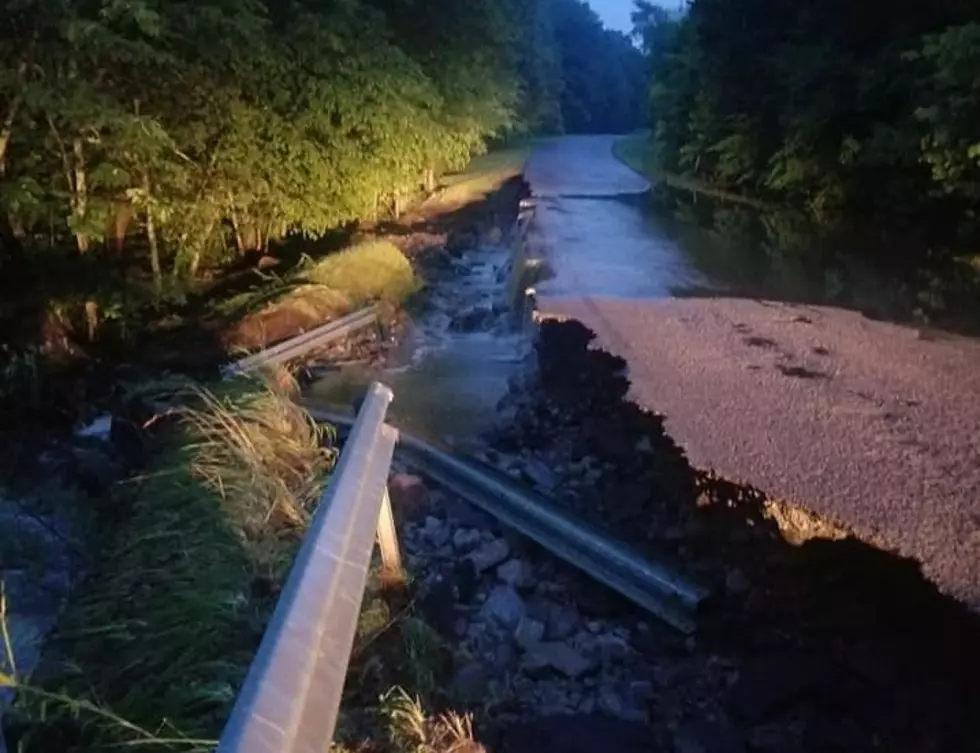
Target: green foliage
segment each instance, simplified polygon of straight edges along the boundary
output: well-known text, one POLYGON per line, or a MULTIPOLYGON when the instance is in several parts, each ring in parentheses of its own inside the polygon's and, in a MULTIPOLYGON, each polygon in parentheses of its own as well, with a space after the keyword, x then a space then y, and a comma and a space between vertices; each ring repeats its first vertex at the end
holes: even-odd
POLYGON ((692 0, 685 15, 672 15, 647 2, 639 2, 634 18, 648 58, 654 141, 664 169, 746 193, 784 197, 822 217, 839 211, 885 213, 913 209, 971 219, 980 188, 980 85, 975 74, 980 62, 980 9, 964 0, 943 0, 925 7, 921 4, 888 5, 809 0, 788 4, 774 0, 692 0))
POLYGON ((557 50, 561 82, 560 103, 565 129, 573 133, 627 133, 642 125, 646 106, 640 93, 644 73, 642 56, 625 34, 605 29, 596 14, 584 0, 552 0, 552 22, 557 50))
POLYGON ((605 31, 581 0, 93 0, 10 0, 0 20, 0 287, 19 299, 55 299, 74 311, 92 301, 125 331, 138 330, 149 310, 156 314, 213 270, 234 264, 242 254, 260 254, 287 235, 316 239, 343 226, 390 216, 486 151, 488 143, 509 143, 528 134, 574 130, 629 130, 637 124, 642 57, 625 36, 605 31), (75 276, 76 258, 83 257, 90 272, 101 266, 106 274, 75 276))

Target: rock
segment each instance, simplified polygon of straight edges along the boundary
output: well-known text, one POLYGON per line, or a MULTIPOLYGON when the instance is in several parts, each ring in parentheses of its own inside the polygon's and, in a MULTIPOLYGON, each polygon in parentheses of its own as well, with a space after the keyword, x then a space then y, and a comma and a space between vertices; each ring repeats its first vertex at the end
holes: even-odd
POLYGON ((546 620, 546 638, 551 641, 560 641, 566 639, 575 633, 581 622, 581 618, 578 612, 572 607, 551 603, 546 620))
POLYGON ((568 642, 570 646, 583 655, 592 659, 599 660, 601 656, 598 646, 598 640, 592 633, 583 630, 575 634, 568 642))
POLYGON ((550 467, 539 461, 531 459, 527 459, 520 466, 523 474, 536 486, 547 491, 552 491, 558 486, 559 480, 558 476, 550 467))
POLYGON ((455 317, 450 324, 450 329, 456 332, 469 333, 477 331, 486 328, 493 319, 493 313, 491 309, 482 307, 476 307, 462 312, 455 317))
POLYGON ((489 569, 498 565, 505 561, 510 556, 510 548, 505 540, 494 538, 470 554, 468 558, 472 561, 478 573, 482 573, 489 569))
POLYGON ((628 642, 618 636, 608 633, 597 635, 595 644, 600 655, 604 663, 615 661, 621 661, 632 655, 632 649, 628 642))
POLYGON ((612 716, 622 718, 627 715, 627 707, 619 696, 610 688, 606 687, 601 689, 597 700, 597 706, 599 710, 612 716))
POLYGON ((751 583, 743 571, 739 569, 734 569, 726 576, 726 589, 729 594, 736 596, 743 595, 749 591, 751 587, 751 583))
POLYGON ((437 518, 431 516, 426 518, 422 534, 431 547, 435 549, 439 549, 446 546, 449 542, 451 537, 451 533, 447 525, 437 518))
POLYGON ((542 641, 545 631, 544 623, 525 617, 519 623, 514 635, 516 643, 526 650, 530 650, 542 641))
POLYGON ((746 749, 741 735, 729 722, 721 720, 698 720, 683 723, 674 735, 674 747, 675 753, 745 753, 746 749))
POLYGON ((643 436, 637 443, 635 448, 637 453, 646 454, 650 454, 654 452, 654 446, 649 436, 643 436))
POLYGON ((478 662, 474 662, 461 667, 456 673, 452 681, 451 691, 454 696, 464 703, 479 703, 485 698, 488 688, 490 679, 489 674, 482 664, 478 662))
POLYGON ((572 713, 576 704, 568 687, 564 682, 540 682, 537 687, 536 700, 537 707, 536 711, 537 715, 545 717, 572 713))
POLYGON ((515 588, 522 589, 530 587, 533 583, 533 569, 528 563, 522 560, 513 559, 498 567, 496 573, 499 580, 515 588))
POLYGON ((526 615, 526 606, 521 598, 514 589, 508 586, 499 586, 493 589, 481 609, 480 615, 485 619, 503 627, 509 631, 515 630, 526 615))
POLYGON ((394 512, 403 519, 412 519, 420 516, 426 507, 429 499, 429 491, 424 482, 420 477, 408 474, 396 474, 389 480, 388 487, 389 494, 394 512))
POLYGON ((545 642, 535 646, 526 653, 522 659, 522 668, 529 674, 539 673, 542 669, 552 669, 569 678, 575 679, 596 669, 596 663, 585 657, 564 643, 556 642, 545 642))
POLYGON ((279 259, 268 255, 264 255, 257 261, 257 268, 261 271, 266 271, 277 267, 282 263, 279 259))
POLYGON ((454 547, 458 552, 465 553, 471 552, 480 544, 482 539, 480 531, 472 529, 459 529, 453 534, 452 541, 454 547))
POLYGON ((95 419, 90 423, 76 432, 76 436, 87 438, 93 438, 108 441, 110 437, 112 422, 112 416, 109 414, 103 414, 95 419))

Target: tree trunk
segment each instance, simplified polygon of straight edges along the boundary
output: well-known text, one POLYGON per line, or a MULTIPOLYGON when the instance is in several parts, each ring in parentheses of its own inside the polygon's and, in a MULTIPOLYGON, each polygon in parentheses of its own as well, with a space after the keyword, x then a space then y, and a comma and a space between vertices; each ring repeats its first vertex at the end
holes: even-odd
MULTIPOLYGON (((12 137, 13 127, 20 109, 23 99, 22 94, 15 94, 11 100, 8 111, 0 128, 0 179, 6 176, 6 154, 12 137)), ((22 79, 27 67, 24 61, 18 67, 18 75, 19 83, 23 84, 22 79)))
POLYGON ((129 224, 132 220, 134 211, 132 205, 128 203, 120 203, 116 205, 107 228, 108 234, 112 237, 114 250, 121 255, 124 250, 125 241, 129 224))
MULTIPOLYGON (((83 221, 87 212, 88 197, 87 186, 87 176, 84 159, 84 151, 81 137, 74 137, 72 145, 72 150, 74 158, 73 171, 73 182, 74 186, 73 197, 73 208, 75 216, 83 221)), ((79 232, 76 236, 77 244, 80 252, 85 253, 90 249, 90 241, 88 234, 79 232)))
POLYGON ((163 284, 158 241, 153 215, 151 185, 148 174, 144 173, 143 178, 143 186, 146 204, 146 230, 149 249, 151 266, 156 293, 159 298, 161 294, 163 284))
MULTIPOLYGON (((191 280, 193 281, 197 279, 201 262, 202 250, 206 248, 209 239, 217 222, 212 219, 207 225, 198 242, 194 245, 194 249, 188 271, 191 280)), ((175 271, 176 269, 176 260, 175 262, 175 271)))
POLYGON ((430 167, 425 171, 424 186, 426 194, 430 195, 436 191, 436 181, 434 168, 430 167))
MULTIPOLYGON (((240 255, 244 253, 244 244, 241 229, 235 209, 233 201, 230 201, 229 208, 229 213, 235 237, 236 247, 240 255)), ((229 198, 231 200, 230 195, 229 198)))
POLYGON ((13 124, 19 107, 20 99, 15 99, 12 103, 3 124, 0 128, 0 176, 5 175, 6 169, 6 153, 12 137, 13 124))
MULTIPOLYGON (((0 246, 7 256, 21 259, 23 255, 23 247, 13 228, 10 218, 5 208, 0 207, 0 246)), ((19 96, 13 99, 0 131, 0 180, 6 179, 6 154, 12 135, 13 126, 21 101, 19 96)))

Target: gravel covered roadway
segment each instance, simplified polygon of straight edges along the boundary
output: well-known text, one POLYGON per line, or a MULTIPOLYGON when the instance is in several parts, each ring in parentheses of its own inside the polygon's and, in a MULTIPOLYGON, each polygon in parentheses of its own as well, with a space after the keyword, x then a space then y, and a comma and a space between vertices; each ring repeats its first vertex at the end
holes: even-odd
POLYGON ((632 400, 666 416, 669 433, 686 449, 692 463, 844 523, 865 541, 921 561, 926 574, 946 592, 980 609, 980 342, 878 322, 846 310, 769 301, 718 297, 678 298, 677 291, 711 287, 656 222, 645 215, 635 197, 649 185, 612 155, 613 137, 569 137, 541 146, 532 157, 526 174, 540 205, 532 231, 556 276, 538 287, 542 315, 577 319, 598 333, 598 345, 628 360, 632 400))

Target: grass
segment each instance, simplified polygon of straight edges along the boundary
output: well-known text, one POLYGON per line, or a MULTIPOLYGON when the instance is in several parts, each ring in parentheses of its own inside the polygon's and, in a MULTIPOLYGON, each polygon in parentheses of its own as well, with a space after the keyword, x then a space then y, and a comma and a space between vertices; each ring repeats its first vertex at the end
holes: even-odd
POLYGON ((641 175, 652 180, 659 179, 660 174, 657 168, 658 164, 653 142, 649 132, 643 131, 634 133, 619 139, 614 143, 613 151, 616 158, 641 175))
MULTIPOLYGON (((102 536, 93 543, 95 562, 46 645, 44 662, 34 677, 20 677, 10 659, 9 637, 0 630, 0 685, 17 691, 18 702, 4 721, 11 749, 29 753, 53 751, 108 751, 131 746, 150 751, 204 752, 215 746, 264 631, 336 454, 331 441, 292 400, 296 384, 281 371, 262 380, 238 379, 210 390, 185 381, 148 385, 140 393, 178 405, 161 419, 160 452, 141 476, 119 485, 102 509, 102 536)), ((347 682, 338 739, 359 751, 386 740, 392 753, 463 753, 473 734, 468 718, 450 713, 428 716, 422 706, 443 708, 453 665, 453 649, 416 614, 408 582, 385 575, 377 563, 369 576, 347 682)), ((4 628, 6 605, 0 595, 0 628, 4 628)))
POLYGON ((421 209, 427 213, 445 211, 484 199, 499 189, 509 180, 523 173, 528 158, 533 147, 529 144, 520 146, 498 149, 474 158, 464 171, 442 177, 439 191, 423 203, 421 209))
POLYGON ((323 286, 347 299, 355 306, 375 301, 402 303, 419 289, 419 284, 409 261, 395 245, 387 241, 369 240, 329 255, 301 272, 300 279, 308 283, 323 286))
POLYGON ((641 131, 620 138, 613 145, 614 156, 630 168, 653 183, 663 183, 674 188, 702 194, 733 203, 758 209, 765 209, 770 207, 763 201, 732 192, 695 179, 667 172, 660 168, 660 160, 649 131, 641 131))
POLYGON ((119 486, 111 498, 113 514, 102 522, 108 533, 93 545, 97 560, 46 646, 46 660, 33 684, 38 691, 24 694, 12 727, 26 751, 99 750, 134 742, 149 750, 209 749, 180 740, 212 740, 219 734, 272 611, 276 595, 298 545, 304 522, 333 462, 333 453, 321 447, 322 435, 279 384, 240 379, 214 393, 186 383, 164 390, 181 401, 177 422, 156 461, 141 477, 119 486), (54 699, 74 699, 59 705, 54 699))
POLYGON ((484 749, 475 742, 472 717, 451 711, 436 715, 428 714, 421 699, 410 695, 401 688, 395 688, 383 697, 381 709, 389 739, 398 753, 475 753, 484 749))

